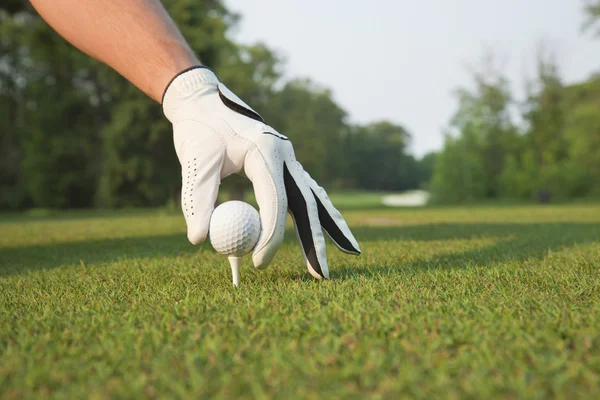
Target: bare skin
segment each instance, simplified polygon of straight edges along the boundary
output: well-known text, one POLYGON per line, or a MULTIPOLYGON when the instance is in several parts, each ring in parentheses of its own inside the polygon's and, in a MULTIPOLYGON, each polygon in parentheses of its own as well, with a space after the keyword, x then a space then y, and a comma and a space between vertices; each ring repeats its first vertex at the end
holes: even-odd
POLYGON ((85 53, 103 62, 121 74, 133 84, 153 99, 160 103, 164 91, 170 80, 180 72, 192 66, 200 65, 200 60, 196 57, 159 0, 31 0, 32 4, 47 23, 69 42, 85 53))

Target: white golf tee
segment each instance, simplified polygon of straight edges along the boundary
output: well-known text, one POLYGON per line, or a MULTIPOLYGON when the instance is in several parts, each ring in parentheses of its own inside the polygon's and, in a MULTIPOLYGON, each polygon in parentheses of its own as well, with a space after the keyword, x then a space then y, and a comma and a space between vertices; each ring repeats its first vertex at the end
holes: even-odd
POLYGON ((232 277, 233 285, 236 287, 240 286, 239 285, 239 274, 241 263, 242 257, 232 256, 228 257, 231 267, 232 273, 232 277))

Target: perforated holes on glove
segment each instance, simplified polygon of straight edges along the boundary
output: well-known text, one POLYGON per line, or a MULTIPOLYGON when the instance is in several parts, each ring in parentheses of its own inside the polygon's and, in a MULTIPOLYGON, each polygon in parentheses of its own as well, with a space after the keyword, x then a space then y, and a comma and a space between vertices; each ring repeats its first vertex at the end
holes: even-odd
POLYGON ((190 182, 191 161, 189 159, 187 163, 187 168, 182 172, 183 178, 183 196, 182 194, 183 202, 183 206, 186 219, 189 217, 189 195, 191 191, 190 182))
POLYGON ((188 218, 195 215, 194 205, 193 192, 197 178, 197 157, 192 160, 188 160, 186 167, 182 173, 183 177, 182 194, 183 206, 183 210, 186 218, 188 218))

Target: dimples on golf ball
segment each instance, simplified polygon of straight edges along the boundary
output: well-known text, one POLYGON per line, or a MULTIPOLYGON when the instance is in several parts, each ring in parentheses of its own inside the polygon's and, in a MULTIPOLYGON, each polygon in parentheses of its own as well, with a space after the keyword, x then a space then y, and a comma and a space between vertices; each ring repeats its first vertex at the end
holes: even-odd
POLYGON ((247 254, 252 251, 258 240, 261 232, 260 218, 258 212, 249 204, 239 201, 229 201, 220 205, 214 210, 210 221, 209 232, 211 244, 216 251, 222 254, 230 256, 242 256, 247 254))

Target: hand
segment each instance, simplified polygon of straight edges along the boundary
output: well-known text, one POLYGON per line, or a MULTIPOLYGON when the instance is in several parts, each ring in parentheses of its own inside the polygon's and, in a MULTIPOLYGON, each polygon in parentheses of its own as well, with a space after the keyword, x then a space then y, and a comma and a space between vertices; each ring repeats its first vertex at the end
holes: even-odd
POLYGON ((182 208, 187 225, 189 241, 194 244, 204 241, 208 235, 210 218, 215 204, 221 179, 235 173, 244 175, 252 181, 260 212, 262 228, 261 236, 253 252, 253 264, 258 268, 265 267, 271 262, 284 238, 287 211, 292 216, 308 270, 316 279, 329 278, 325 241, 322 231, 326 232, 341 251, 356 255, 360 254, 359 246, 339 211, 335 209, 325 191, 309 175, 295 158, 293 147, 288 138, 264 123, 262 117, 219 82, 215 74, 207 68, 198 67, 180 73, 168 86, 163 97, 163 110, 173 125, 175 147, 182 169, 182 208))

